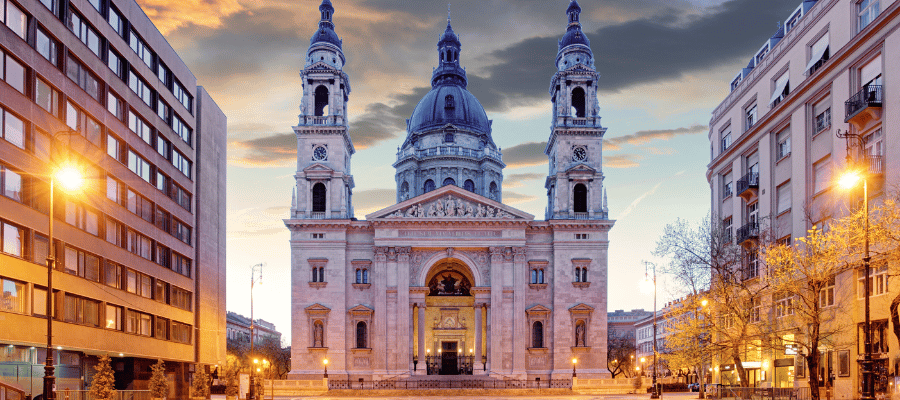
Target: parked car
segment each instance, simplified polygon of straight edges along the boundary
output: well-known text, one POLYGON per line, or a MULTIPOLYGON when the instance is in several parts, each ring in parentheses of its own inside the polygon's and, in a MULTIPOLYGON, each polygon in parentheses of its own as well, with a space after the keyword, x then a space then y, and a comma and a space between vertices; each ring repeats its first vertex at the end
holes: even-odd
POLYGON ((695 382, 688 385, 688 388, 690 392, 699 392, 700 390, 699 383, 695 382))

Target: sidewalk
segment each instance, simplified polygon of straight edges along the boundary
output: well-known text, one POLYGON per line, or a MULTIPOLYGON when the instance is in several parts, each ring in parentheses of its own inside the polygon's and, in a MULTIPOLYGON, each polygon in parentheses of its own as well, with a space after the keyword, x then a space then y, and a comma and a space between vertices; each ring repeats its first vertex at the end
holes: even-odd
MULTIPOLYGON (((629 394, 625 395, 621 394, 599 395, 561 395, 539 396, 528 395, 522 396, 430 396, 423 396, 415 394, 408 396, 384 396, 380 397, 366 396, 362 392, 360 395, 352 396, 340 396, 340 397, 325 395, 319 396, 276 396, 275 400, 311 399, 328 400, 356 400, 379 399, 389 400, 393 399, 402 400, 419 399, 466 400, 478 399, 489 400, 541 400, 545 399, 566 400, 649 400, 650 394, 629 394)), ((691 400, 700 398, 697 392, 684 392, 682 393, 663 393, 660 399, 683 400, 691 400)), ((225 400, 225 395, 212 395, 211 400, 225 400)), ((269 400, 268 396, 263 400, 269 400)))

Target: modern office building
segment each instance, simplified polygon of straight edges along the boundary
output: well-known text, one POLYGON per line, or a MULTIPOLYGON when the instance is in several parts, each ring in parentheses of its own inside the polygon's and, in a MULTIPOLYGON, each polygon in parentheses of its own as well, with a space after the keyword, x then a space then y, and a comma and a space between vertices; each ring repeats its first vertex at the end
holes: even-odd
POLYGON ((151 362, 166 360, 173 397, 185 395, 193 368, 225 362, 225 182, 226 117, 134 0, 0 0, 0 118, 0 187, 0 244, 0 379, 36 396, 41 393, 47 331, 48 253, 55 248, 56 262, 52 277, 52 341, 57 390, 86 388, 90 384, 99 355, 111 355, 118 389, 145 389, 151 362), (64 165, 75 165, 86 179, 78 192, 66 191, 58 178, 51 198, 51 177, 64 165), (54 218, 51 244, 49 223, 51 211, 54 218))
MULTIPOLYGON (((713 112, 710 124, 711 161, 706 175, 712 192, 711 207, 713 219, 721 223, 725 236, 741 247, 744 254, 740 279, 751 283, 767 274, 758 261, 757 249, 762 239, 791 244, 814 226, 827 227, 829 219, 845 216, 863 194, 851 195, 833 186, 834 178, 848 167, 847 159, 867 166, 869 200, 877 203, 891 187, 900 183, 900 152, 900 69, 896 68, 900 59, 900 0, 821 0, 801 2, 773 37, 767 39, 730 84, 731 92, 713 112), (849 142, 836 134, 851 134, 849 142)), ((857 398, 861 380, 858 362, 864 352, 861 325, 865 316, 862 267, 837 274, 832 284, 821 292, 820 307, 833 315, 847 317, 844 331, 821 344, 822 365, 819 371, 806 371, 803 356, 792 346, 747 348, 744 365, 750 385, 778 387, 807 386, 807 373, 818 373, 823 385, 833 386, 835 399, 857 398)), ((888 375, 897 375, 898 340, 889 328, 889 305, 900 293, 900 285, 889 285, 885 266, 872 267, 871 312, 876 394, 889 390, 888 375)), ((761 289, 745 303, 752 308, 751 323, 778 328, 770 334, 786 343, 790 341, 786 335, 803 334, 803 328, 784 326, 793 313, 791 294, 774 295, 761 289)), ((734 364, 720 359, 722 366, 714 382, 735 383, 734 364)))

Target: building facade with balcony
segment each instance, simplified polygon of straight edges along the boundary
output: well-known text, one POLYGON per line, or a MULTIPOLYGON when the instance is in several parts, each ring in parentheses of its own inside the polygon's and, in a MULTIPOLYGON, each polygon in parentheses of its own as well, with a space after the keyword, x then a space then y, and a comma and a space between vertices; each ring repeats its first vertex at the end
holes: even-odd
POLYGON ((503 164, 501 152, 492 139, 492 123, 475 96, 468 91, 468 80, 460 62, 462 46, 449 21, 437 44, 438 66, 433 72, 432 87, 413 111, 395 162, 398 203, 356 220, 353 209, 353 180, 349 164, 354 151, 345 114, 351 89, 341 42, 335 31, 335 7, 327 0, 320 4, 321 17, 307 52, 299 125, 294 127, 298 142, 298 164, 290 218, 284 221, 291 232, 292 268, 292 369, 288 376, 295 379, 320 379, 326 359, 330 379, 377 381, 423 375, 483 375, 483 379, 570 379, 573 358, 578 359, 578 377, 606 377, 608 232, 612 227, 602 194, 602 129, 596 97, 597 78, 591 48, 579 22, 580 6, 573 1, 566 12, 568 19, 555 61, 550 54, 547 61, 558 66, 549 89, 556 111, 546 152, 550 162, 547 186, 550 202, 545 222, 502 203, 503 164))
MULTIPOLYGON (((731 92, 712 113, 710 125, 711 161, 706 175, 712 192, 711 205, 713 221, 721 226, 725 239, 742 248, 741 279, 748 282, 765 275, 765 267, 760 265, 757 249, 761 242, 793 243, 796 238, 805 236, 813 226, 827 227, 829 219, 846 215, 854 197, 834 187, 835 177, 848 167, 848 159, 869 171, 869 197, 875 202, 893 185, 900 183, 900 159, 895 158, 900 140, 900 96, 900 71, 895 67, 900 59, 900 2, 893 0, 809 0, 801 2, 774 36, 764 42, 730 84, 731 92), (836 133, 858 135, 863 140, 847 142, 836 133)), ((887 334, 890 301, 900 293, 900 285, 888 286, 884 269, 873 268, 874 290, 870 300, 873 334, 881 344, 875 350, 878 393, 887 390, 887 375, 897 375, 898 338, 887 334)), ((825 366, 818 372, 834 391, 835 398, 852 398, 858 395, 860 372, 856 361, 863 352, 856 327, 850 325, 846 334, 820 347, 825 366)), ((807 386, 803 358, 792 349, 753 350, 751 385, 778 387, 807 386)), ((852 324, 861 323, 864 317, 864 294, 859 288, 864 273, 854 270, 839 274, 823 299, 822 307, 832 307, 852 317, 852 324)), ((761 325, 780 317, 791 298, 761 291, 746 304, 758 310, 756 319, 761 325)), ((724 361, 716 382, 735 383, 731 374, 734 366, 724 361)))
POLYGON ((30 397, 41 394, 47 339, 48 254, 54 249, 56 262, 52 280, 52 339, 57 391, 84 389, 90 384, 99 355, 110 355, 118 389, 146 389, 150 364, 164 359, 171 384, 170 398, 185 397, 193 369, 225 362, 225 182, 226 118, 214 101, 134 0, 2 0, 0 4, 0 183, 0 373, 0 381, 22 388, 30 397), (68 193, 56 185, 50 210, 50 177, 64 163, 72 163, 84 173, 85 183, 78 193, 68 193), (50 240, 50 214, 54 222, 52 244, 50 240))
MULTIPOLYGON (((240 341, 249 343, 251 339, 251 320, 243 315, 228 311, 226 317, 226 335, 227 339, 240 341)), ((252 334, 256 339, 258 345, 262 339, 269 338, 276 340, 280 348, 282 335, 276 328, 274 324, 261 319, 257 319, 253 321, 253 330, 252 334)))

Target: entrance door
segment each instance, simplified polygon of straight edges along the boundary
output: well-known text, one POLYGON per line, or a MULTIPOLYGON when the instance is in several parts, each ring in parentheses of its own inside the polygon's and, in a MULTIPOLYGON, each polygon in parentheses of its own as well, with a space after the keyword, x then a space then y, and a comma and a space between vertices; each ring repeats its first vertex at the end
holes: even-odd
POLYGON ((441 342, 442 350, 441 371, 441 375, 459 375, 458 362, 458 355, 457 342, 453 341, 453 342, 441 342))

